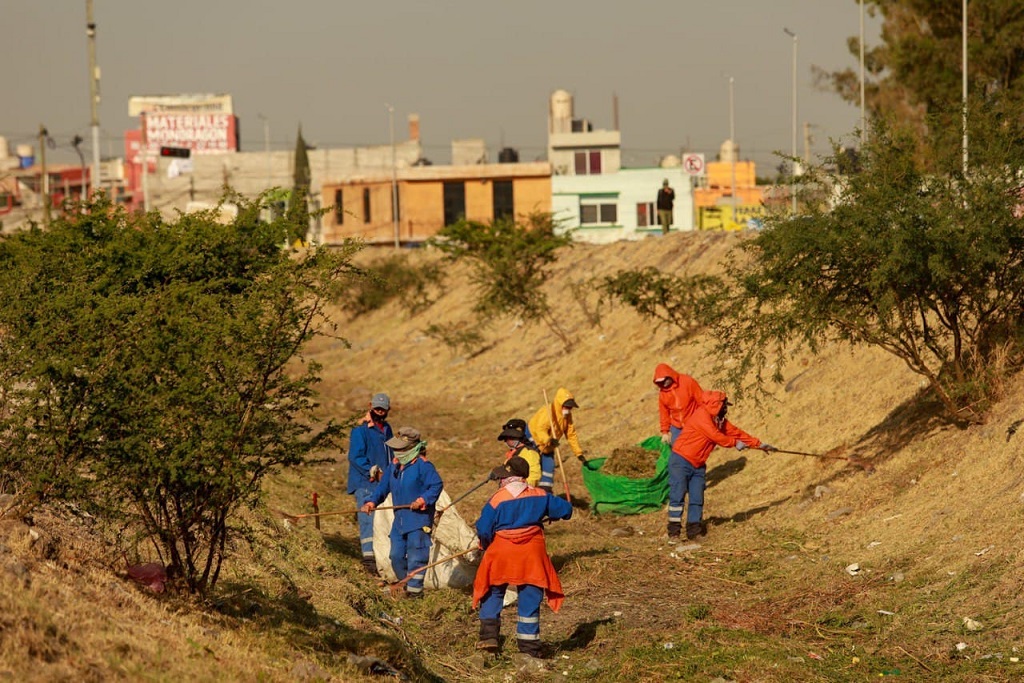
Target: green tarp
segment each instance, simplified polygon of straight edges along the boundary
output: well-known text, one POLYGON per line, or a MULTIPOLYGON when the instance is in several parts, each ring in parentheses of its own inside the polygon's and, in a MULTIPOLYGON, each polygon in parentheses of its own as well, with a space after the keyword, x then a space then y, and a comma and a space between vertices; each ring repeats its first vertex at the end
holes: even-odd
POLYGON ((647 478, 632 478, 602 473, 601 469, 608 458, 598 458, 588 461, 582 469, 584 483, 591 496, 591 508, 594 512, 601 513, 609 512, 623 515, 638 514, 660 510, 667 501, 669 493, 668 474, 668 465, 671 452, 670 446, 662 442, 660 436, 652 436, 640 443, 640 447, 652 451, 652 458, 657 457, 654 477, 647 478))

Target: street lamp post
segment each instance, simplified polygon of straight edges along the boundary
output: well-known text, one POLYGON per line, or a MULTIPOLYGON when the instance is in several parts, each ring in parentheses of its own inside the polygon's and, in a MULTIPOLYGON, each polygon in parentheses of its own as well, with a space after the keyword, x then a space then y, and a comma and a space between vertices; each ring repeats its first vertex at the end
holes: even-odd
POLYGON ((265 190, 269 190, 271 186, 272 172, 272 161, 270 147, 270 123, 269 118, 260 113, 256 116, 263 122, 264 142, 264 148, 266 159, 266 173, 265 190))
POLYGON ((797 209, 796 178, 796 156, 797 134, 798 107, 797 90, 797 71, 798 37, 796 33, 784 27, 784 33, 792 37, 793 48, 792 67, 792 141, 791 154, 793 167, 791 177, 791 187, 792 211, 795 215, 797 209))
POLYGON ((90 85, 90 102, 92 149, 92 158, 93 162, 91 184, 94 192, 101 182, 100 173, 100 142, 98 105, 100 97, 99 88, 100 71, 96 63, 96 26, 93 16, 93 0, 86 0, 88 53, 90 85))
POLYGON ((865 58, 864 35, 864 0, 860 0, 860 10, 859 27, 860 31, 859 50, 860 82, 859 81, 860 97, 860 135, 861 147, 863 148, 865 142, 866 130, 865 84, 865 58))
POLYGON ((963 139, 962 141, 963 172, 966 177, 968 165, 968 138, 967 121, 968 91, 967 32, 968 28, 967 17, 967 10, 968 0, 962 0, 962 117, 963 139))
POLYGON ((737 153, 737 146, 735 138, 734 103, 734 79, 730 74, 729 79, 729 106, 731 158, 731 187, 732 209, 732 222, 737 223, 736 171, 737 153))
POLYGON ((392 186, 392 201, 394 244, 396 249, 400 249, 400 240, 398 208, 397 170, 396 151, 394 131, 394 107, 389 104, 385 104, 389 115, 389 123, 391 154, 392 186))

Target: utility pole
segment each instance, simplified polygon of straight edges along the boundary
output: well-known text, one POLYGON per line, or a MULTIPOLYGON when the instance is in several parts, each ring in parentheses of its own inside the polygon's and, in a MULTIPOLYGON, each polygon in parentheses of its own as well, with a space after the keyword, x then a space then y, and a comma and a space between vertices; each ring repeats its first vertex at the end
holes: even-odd
POLYGON ((968 103, 968 70, 967 39, 968 29, 967 12, 968 0, 962 0, 962 111, 962 124, 963 130, 962 153, 963 174, 966 178, 968 166, 968 138, 967 119, 968 115, 967 111, 968 103))
POLYGON ((263 121, 264 137, 264 148, 266 159, 266 173, 265 190, 269 190, 271 186, 272 170, 272 161, 270 149, 270 119, 262 114, 258 114, 258 118, 263 121))
POLYGON ((93 15, 93 0, 86 0, 86 9, 89 77, 90 81, 90 101, 91 117, 92 151, 93 161, 91 183, 92 191, 101 186, 100 171, 100 133, 98 109, 98 104, 100 97, 99 87, 100 71, 96 61, 96 26, 93 15))
POLYGON ((797 86, 797 68, 798 38, 796 33, 784 27, 784 33, 792 37, 793 47, 792 70, 792 146, 791 153, 793 168, 791 183, 792 211, 795 216, 797 209, 796 176, 796 158, 798 107, 797 86))
POLYGON ((736 170, 738 147, 735 139, 734 112, 734 78, 729 75, 729 105, 731 160, 731 187, 732 209, 732 223, 737 223, 736 170))
POLYGON ((388 103, 386 106, 389 114, 389 120, 391 155, 392 177, 392 199, 394 242, 395 248, 400 250, 400 239, 398 209, 397 169, 396 158, 396 150, 394 134, 394 107, 388 103))
POLYGON ((48 137, 48 132, 45 126, 40 123, 39 130, 40 160, 41 174, 41 184, 40 188, 42 196, 43 211, 44 219, 44 227, 48 228, 51 221, 50 192, 50 187, 49 178, 46 161, 46 148, 48 137))
POLYGON ((144 212, 148 213, 150 204, 149 196, 148 177, 148 140, 147 131, 146 112, 140 113, 141 131, 141 167, 143 195, 143 208, 144 212))
POLYGON ((860 140, 862 149, 865 143, 866 131, 865 85, 865 58, 864 35, 864 0, 860 0, 860 38, 859 42, 860 90, 860 112, 861 116, 860 123, 860 140))

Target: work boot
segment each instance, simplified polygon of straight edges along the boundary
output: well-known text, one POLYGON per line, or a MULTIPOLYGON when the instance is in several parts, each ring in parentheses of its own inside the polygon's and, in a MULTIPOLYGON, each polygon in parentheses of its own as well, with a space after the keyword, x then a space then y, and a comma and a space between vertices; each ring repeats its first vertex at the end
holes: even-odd
POLYGON ((697 536, 701 535, 701 523, 686 523, 686 536, 688 540, 694 540, 697 536))
POLYGON ((375 558, 371 557, 363 557, 361 562, 364 569, 369 575, 374 577, 378 576, 378 572, 375 558))
POLYGON ((478 649, 493 653, 497 652, 499 647, 500 619, 480 619, 480 633, 479 640, 475 647, 478 649))
POLYGON ((405 590, 406 597, 410 599, 423 599, 424 593, 422 590, 414 592, 409 590, 405 590))
POLYGON ((681 528, 682 526, 680 522, 669 522, 667 526, 667 531, 669 540, 677 540, 680 538, 681 528))
POLYGON ((535 640, 517 639, 518 647, 519 651, 532 657, 539 659, 543 658, 543 647, 540 640, 535 640))

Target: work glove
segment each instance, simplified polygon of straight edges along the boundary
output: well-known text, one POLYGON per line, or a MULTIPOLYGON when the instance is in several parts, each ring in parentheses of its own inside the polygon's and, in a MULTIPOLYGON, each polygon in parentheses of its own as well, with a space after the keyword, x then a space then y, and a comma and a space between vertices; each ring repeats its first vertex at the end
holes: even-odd
POLYGON ((418 498, 410 504, 410 510, 425 510, 427 506, 423 498, 418 498))
POLYGON ((374 512, 376 508, 376 504, 371 501, 367 501, 359 510, 364 513, 369 514, 374 512))
POLYGON ((766 452, 773 452, 777 450, 776 447, 766 443, 763 443, 760 445, 760 449, 766 452))
POLYGON ((580 453, 576 455, 576 456, 579 461, 584 464, 586 464, 587 460, 583 452, 580 453))
POLYGON ((741 451, 745 450, 748 446, 743 442, 738 440, 736 443, 735 448, 737 451, 741 451))
POLYGON ((382 470, 378 465, 373 465, 369 471, 369 480, 375 482, 379 481, 382 475, 382 470))
POLYGON ((661 433, 661 441, 665 444, 670 445, 672 442, 671 435, 669 432, 661 433))

